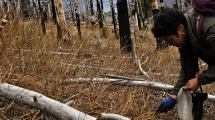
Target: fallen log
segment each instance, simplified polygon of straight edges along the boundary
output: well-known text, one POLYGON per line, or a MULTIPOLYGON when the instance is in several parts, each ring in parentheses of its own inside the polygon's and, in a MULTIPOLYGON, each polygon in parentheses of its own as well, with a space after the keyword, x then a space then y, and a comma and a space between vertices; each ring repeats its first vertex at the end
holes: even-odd
MULTIPOLYGON (((132 80, 132 78, 126 79, 128 77, 121 77, 120 79, 116 79, 116 77, 115 75, 115 79, 111 78, 81 78, 73 79, 69 79, 69 81, 74 82, 86 82, 103 83, 110 83, 120 85, 137 86, 144 86, 163 90, 167 92, 172 90, 175 87, 172 85, 170 85, 159 82, 148 81, 146 80, 136 78, 136 80, 132 80)), ((215 96, 213 95, 208 94, 208 100, 211 101, 215 101, 215 96)))
POLYGON ((54 116, 55 118, 67 120, 96 120, 96 118, 92 116, 88 115, 73 108, 69 106, 58 101, 54 100, 39 93, 19 87, 10 84, 4 83, 0 83, 0 96, 8 98, 11 98, 15 100, 36 108, 42 111, 50 114, 54 116))

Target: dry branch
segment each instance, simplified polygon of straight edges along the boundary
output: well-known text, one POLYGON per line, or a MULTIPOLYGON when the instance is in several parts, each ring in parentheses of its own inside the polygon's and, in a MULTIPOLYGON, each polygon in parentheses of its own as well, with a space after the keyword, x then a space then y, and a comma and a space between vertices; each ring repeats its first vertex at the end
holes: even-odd
POLYGON ((77 110, 67 105, 60 102, 47 97, 39 93, 22 88, 12 85, 5 83, 0 83, 0 96, 8 98, 11 98, 17 101, 19 101, 23 103, 41 110, 42 111, 50 114, 59 119, 70 120, 96 120, 96 118, 88 115, 77 110))
POLYGON ((107 113, 101 113, 97 120, 130 120, 130 119, 123 116, 117 114, 107 113))
MULTIPOLYGON (((172 85, 164 84, 164 83, 148 81, 147 80, 139 79, 136 78, 136 80, 132 79, 133 78, 126 79, 126 77, 122 78, 121 76, 120 79, 103 78, 83 78, 71 79, 68 81, 77 82, 86 82, 103 83, 111 83, 119 85, 137 86, 144 86, 156 89, 160 89, 166 91, 170 91, 175 87, 172 85)), ((208 100, 213 101, 215 101, 215 96, 213 95, 208 94, 208 100)))

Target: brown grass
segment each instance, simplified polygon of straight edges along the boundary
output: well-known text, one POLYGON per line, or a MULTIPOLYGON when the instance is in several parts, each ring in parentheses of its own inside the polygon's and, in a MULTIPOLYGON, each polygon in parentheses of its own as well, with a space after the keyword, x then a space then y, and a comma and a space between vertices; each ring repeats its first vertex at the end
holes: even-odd
MULTIPOLYGON (((82 26, 82 40, 80 40, 77 34, 76 29, 73 25, 68 23, 69 32, 71 36, 70 40, 70 44, 66 44, 61 41, 56 39, 56 26, 52 23, 47 24, 47 33, 45 36, 41 31, 40 22, 36 21, 32 21, 23 23, 22 21, 15 21, 7 24, 5 29, 2 33, 0 48, 1 52, 0 57, 0 81, 9 83, 32 90, 39 92, 47 96, 62 102, 74 101, 72 107, 91 115, 96 116, 103 112, 107 112, 120 114, 136 120, 172 120, 178 119, 176 109, 166 114, 161 114, 154 117, 154 112, 156 109, 162 96, 162 91, 159 91, 144 87, 136 87, 120 86, 109 84, 102 84, 88 83, 84 84, 67 82, 66 79, 70 78, 85 77, 100 77, 106 74, 112 74, 136 77, 146 79, 153 81, 163 82, 167 84, 174 84, 178 78, 176 77, 167 76, 170 74, 175 74, 179 73, 179 56, 176 48, 172 47, 162 51, 155 51, 156 43, 149 30, 147 39, 142 40, 142 31, 137 32, 137 53, 140 57, 141 61, 145 63, 143 65, 144 70, 154 73, 163 73, 167 75, 151 75, 150 78, 145 78, 134 64, 130 54, 120 53, 119 44, 119 40, 114 38, 114 33, 111 32, 111 28, 107 26, 107 38, 101 38, 98 27, 92 30, 87 26, 82 26), (50 53, 51 51, 57 51, 71 53, 70 55, 62 55, 50 53), (74 95, 71 99, 67 99, 74 95), (69 66, 65 64, 71 64, 69 66)), ((20 119, 42 119, 42 112, 36 109, 8 99, 0 97, 0 119, 4 120, 11 119, 19 120, 20 119)), ((206 119, 213 117, 214 105, 210 103, 207 103, 206 119)), ((215 90, 210 84, 204 88, 212 94, 215 90)), ((50 119, 54 119, 50 115, 50 119)))

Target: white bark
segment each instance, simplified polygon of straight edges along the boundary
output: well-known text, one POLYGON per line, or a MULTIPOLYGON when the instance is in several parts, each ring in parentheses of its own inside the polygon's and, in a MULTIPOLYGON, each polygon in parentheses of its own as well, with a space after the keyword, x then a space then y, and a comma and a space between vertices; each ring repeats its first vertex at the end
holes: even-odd
POLYGON ((130 119, 123 116, 117 114, 107 113, 101 113, 98 119, 96 120, 130 120, 130 119))
POLYGON ((79 78, 75 79, 71 79, 68 81, 77 82, 87 82, 102 83, 111 83, 121 85, 136 86, 143 86, 155 88, 159 89, 168 90, 172 90, 174 86, 170 85, 157 82, 148 81, 144 80, 135 80, 117 79, 101 78, 79 78))
POLYGON ((69 106, 58 101, 54 100, 39 93, 22 88, 12 85, 5 83, 0 83, 0 96, 6 97, 7 98, 11 98, 15 100, 19 101, 30 106, 35 107, 43 111, 44 112, 48 113, 59 119, 70 120, 96 120, 96 118, 88 115, 73 108, 69 106))
MULTIPOLYGON (((120 79, 98 78, 78 78, 76 79, 71 79, 68 81, 77 82, 86 82, 103 83, 111 83, 120 85, 137 86, 144 86, 153 88, 157 89, 161 89, 167 91, 169 91, 173 89, 175 87, 172 85, 170 85, 158 82, 154 82, 141 79, 133 80, 131 78, 129 79, 120 79)), ((208 100, 211 101, 215 101, 215 96, 213 95, 208 94, 208 100)))

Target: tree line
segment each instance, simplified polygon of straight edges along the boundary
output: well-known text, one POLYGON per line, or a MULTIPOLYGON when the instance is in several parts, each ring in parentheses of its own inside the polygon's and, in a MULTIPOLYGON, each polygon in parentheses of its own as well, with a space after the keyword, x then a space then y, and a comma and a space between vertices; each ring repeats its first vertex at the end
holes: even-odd
MULTIPOLYGON (((46 34, 46 24, 49 19, 57 25, 57 37, 64 40, 64 41, 68 41, 70 36, 69 35, 68 29, 66 24, 66 20, 71 20, 77 28, 78 34, 80 39, 82 38, 81 29, 81 21, 90 23, 92 27, 98 23, 101 32, 101 37, 105 37, 104 21, 104 17, 108 15, 112 18, 113 30, 116 37, 119 35, 120 43, 120 47, 123 51, 130 52, 132 51, 131 32, 130 23, 129 18, 132 16, 135 20, 136 23, 139 30, 143 29, 145 27, 145 20, 150 16, 156 16, 160 10, 164 8, 164 0, 117 0, 115 4, 114 4, 113 0, 108 0, 110 6, 110 11, 105 13, 104 12, 104 5, 103 0, 81 0, 83 1, 77 0, 0 0, 0 8, 2 15, 6 14, 9 20, 16 20, 22 17, 24 21, 28 21, 34 19, 40 19, 43 33, 46 34), (79 9, 84 6, 85 10, 84 12, 79 9)), ((157 43, 157 48, 160 49, 167 46, 165 45, 167 44, 161 43, 159 39, 156 39, 157 43)), ((174 5, 176 9, 183 8, 180 6, 182 0, 175 0, 175 5, 174 5)))

